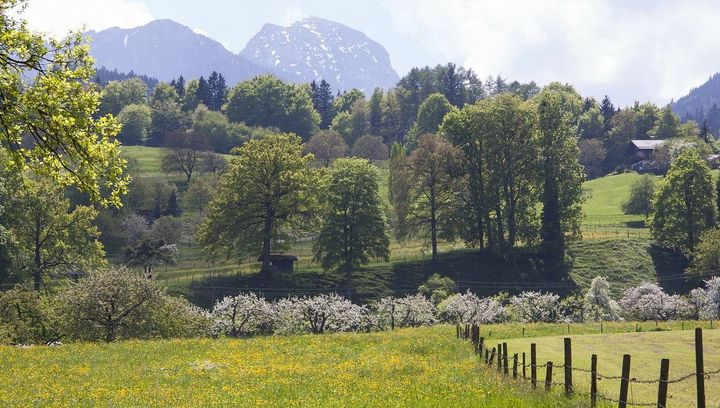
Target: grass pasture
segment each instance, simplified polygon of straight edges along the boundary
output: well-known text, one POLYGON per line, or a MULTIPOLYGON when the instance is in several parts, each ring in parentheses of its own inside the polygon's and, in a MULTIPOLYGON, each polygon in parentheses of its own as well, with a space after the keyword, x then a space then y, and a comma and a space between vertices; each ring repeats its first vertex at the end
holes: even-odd
MULTIPOLYGON (((525 352, 529 361, 530 343, 536 343, 538 364, 542 365, 551 360, 555 366, 563 365, 563 337, 570 337, 572 341, 573 366, 581 369, 590 370, 591 354, 598 354, 598 371, 601 375, 613 377, 620 376, 623 354, 631 354, 631 377, 641 381, 659 379, 660 361, 663 357, 670 359, 670 381, 695 372, 694 331, 689 329, 696 326, 688 324, 685 331, 650 331, 626 333, 615 333, 516 338, 504 340, 508 345, 508 354, 525 352)), ((669 407, 686 407, 695 406, 696 390, 695 376, 668 386, 669 407)), ((705 372, 720 370, 720 330, 703 330, 705 372)), ((637 404, 656 402, 658 384, 630 383, 629 401, 637 404)), ((716 374, 707 378, 705 384, 707 406, 716 407, 720 405, 720 375, 716 374)), ((598 380, 598 390, 601 395, 616 399, 619 395, 620 381, 612 379, 598 380)), ((587 394, 590 390, 590 374, 574 371, 573 376, 574 387, 580 393, 587 394)), ((553 382, 563 383, 564 373, 561 367, 553 371, 553 382)), ((544 380, 546 373, 544 368, 538 368, 538 378, 544 380)))
POLYGON ((106 406, 123 406, 224 407, 228 406, 291 407, 373 407, 377 406, 400 407, 580 407, 586 404, 568 400, 556 393, 532 392, 527 385, 509 383, 490 371, 482 371, 478 360, 467 343, 455 339, 453 326, 439 326, 368 334, 344 334, 209 340, 128 341, 110 344, 98 343, 79 343, 50 347, 0 347, 0 406, 73 407, 106 406))

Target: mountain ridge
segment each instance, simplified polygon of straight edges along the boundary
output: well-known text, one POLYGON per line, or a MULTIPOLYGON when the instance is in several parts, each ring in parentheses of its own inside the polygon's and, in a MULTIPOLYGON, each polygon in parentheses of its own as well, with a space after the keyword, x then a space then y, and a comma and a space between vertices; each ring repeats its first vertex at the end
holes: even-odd
POLYGON ((163 81, 169 81, 181 75, 187 78, 206 76, 213 71, 222 73, 230 85, 263 74, 272 74, 291 82, 307 82, 324 79, 336 90, 348 90, 355 87, 369 92, 376 87, 386 88, 394 85, 399 77, 392 67, 389 55, 382 45, 374 41, 361 32, 333 21, 312 17, 297 22, 287 27, 266 23, 241 52, 236 54, 225 48, 221 43, 182 24, 169 19, 158 19, 142 26, 127 28, 113 27, 105 30, 87 32, 92 39, 90 53, 96 59, 97 65, 108 69, 147 75, 163 81))

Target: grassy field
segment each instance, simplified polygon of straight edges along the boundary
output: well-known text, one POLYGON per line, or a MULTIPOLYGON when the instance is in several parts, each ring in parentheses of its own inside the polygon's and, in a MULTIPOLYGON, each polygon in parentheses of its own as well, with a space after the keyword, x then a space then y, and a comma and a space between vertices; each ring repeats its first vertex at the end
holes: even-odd
POLYGON ((582 401, 569 401, 557 393, 532 392, 527 386, 504 381, 495 373, 480 368, 479 361, 467 344, 454 338, 454 327, 441 326, 370 334, 310 335, 290 337, 271 337, 240 340, 207 340, 130 341, 111 344, 81 343, 50 347, 0 347, 0 405, 45 407, 128 406, 218 407, 233 406, 287 407, 372 407, 381 406, 404 407, 578 407, 588 405, 582 401))
MULTIPOLYGON (((516 338, 504 340, 508 345, 509 355, 525 352, 529 357, 530 343, 537 343, 538 364, 544 364, 551 360, 556 366, 564 363, 563 336, 572 338, 573 366, 585 370, 590 369, 591 354, 598 354, 598 372, 606 377, 620 376, 623 354, 631 354, 631 377, 641 381, 659 379, 660 359, 670 358, 670 380, 678 378, 695 371, 694 333, 690 328, 696 326, 688 323, 685 331, 649 331, 633 333, 595 334, 516 338)), ((677 407, 695 406, 695 378, 693 377, 669 386, 669 405, 677 407)), ((720 369, 720 330, 704 330, 705 371, 710 372, 720 369)), ((657 393, 657 384, 631 383, 629 399, 633 403, 651 403, 656 401, 657 393)), ((720 406, 720 375, 715 374, 706 379, 707 406, 720 406)), ((618 399, 619 380, 604 379, 598 382, 599 393, 608 397, 618 399)), ((575 388, 582 393, 588 393, 590 389, 590 375, 582 372, 574 372, 573 377, 575 388)), ((554 370, 553 381, 562 382, 564 377, 563 370, 554 370)), ((545 369, 538 369, 538 378, 545 379, 545 369)), ((654 323, 645 324, 646 329, 655 330, 654 323)), ((573 325, 571 332, 576 329, 573 325)))

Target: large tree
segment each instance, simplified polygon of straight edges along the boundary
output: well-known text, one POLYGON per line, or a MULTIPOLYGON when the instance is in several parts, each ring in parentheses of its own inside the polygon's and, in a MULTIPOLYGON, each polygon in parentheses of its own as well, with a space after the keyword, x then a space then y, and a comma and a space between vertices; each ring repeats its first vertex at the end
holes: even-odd
POLYGON ((259 76, 250 80, 242 82, 230 90, 225 111, 230 120, 236 122, 243 122, 251 126, 276 127, 282 131, 295 133, 307 140, 320 124, 320 116, 313 107, 311 98, 302 86, 286 83, 272 76, 259 76))
POLYGON ((442 237, 448 239, 454 236, 453 210, 458 184, 457 173, 460 167, 459 151, 440 135, 426 134, 418 138, 417 147, 408 158, 397 158, 404 163, 395 166, 396 172, 393 176, 393 191, 397 222, 397 235, 401 240, 414 236, 426 237, 430 240, 433 262, 438 262, 438 239, 442 237))
POLYGON ((363 135, 355 142, 352 148, 352 155, 358 157, 366 159, 371 162, 388 159, 389 150, 387 145, 384 144, 381 136, 363 135))
POLYGON ((152 123, 152 112, 148 105, 140 104, 132 104, 124 107, 120 112, 118 116, 118 120, 122 125, 122 129, 117 138, 125 145, 140 145, 146 143, 152 123))
POLYGON ((101 102, 99 108, 100 114, 108 114, 118 115, 121 110, 125 107, 132 104, 143 104, 147 103, 148 91, 147 85, 139 78, 132 78, 122 81, 110 81, 103 89, 101 95, 101 102))
POLYGON ((263 138, 249 141, 236 151, 237 156, 231 159, 227 173, 222 176, 217 194, 209 206, 207 219, 198 231, 198 239, 210 256, 234 256, 240 259, 260 255, 262 260, 260 275, 261 284, 267 282, 270 272, 270 256, 272 248, 287 242, 312 226, 317 206, 317 189, 320 183, 319 174, 309 166, 313 159, 312 155, 304 155, 301 140, 298 136, 287 134, 272 134, 263 138))
POLYGON ((308 152, 313 154, 315 159, 322 163, 326 168, 335 160, 344 156, 348 149, 348 148, 341 135, 335 131, 329 130, 320 130, 313 135, 306 145, 305 148, 308 152))
POLYGON ((314 109, 320 114, 320 129, 328 129, 334 116, 334 110, 333 103, 334 99, 330 84, 323 79, 319 84, 314 81, 311 82, 310 87, 311 96, 314 109))
POLYGON ((164 144, 165 148, 165 153, 162 159, 161 166, 164 171, 169 172, 181 172, 186 176, 188 184, 194 173, 198 168, 205 156, 205 153, 210 149, 204 136, 195 132, 182 132, 169 135, 166 139, 164 144))
POLYGON ((541 225, 542 251, 546 273, 557 276, 563 267, 564 261, 566 235, 579 235, 583 197, 582 184, 585 175, 578 159, 579 151, 575 134, 575 130, 581 98, 574 90, 551 84, 548 88, 541 92, 538 99, 539 152, 542 176, 542 202, 541 225))
POLYGON ((85 39, 81 34, 72 34, 59 41, 30 31, 21 14, 25 0, 0 0, 0 102, 0 148, 9 152, 9 160, 18 173, 30 168, 43 175, 50 177, 60 184, 77 186, 103 205, 119 204, 121 194, 125 191, 128 181, 123 172, 124 164, 115 137, 120 128, 112 117, 95 118, 100 98, 100 92, 90 84, 94 76, 93 61, 89 54, 85 39))
POLYGON ((33 277, 35 290, 40 290, 46 277, 50 275, 57 276, 68 276, 72 273, 82 272, 96 266, 104 264, 104 253, 102 245, 98 240, 99 232, 93 223, 98 211, 91 207, 79 206, 71 209, 69 200, 64 197, 62 188, 43 178, 27 177, 13 202, 9 227, 17 246, 14 264, 18 269, 28 272, 33 277))
POLYGON ((347 297, 352 298, 352 273, 368 263, 373 258, 389 259, 389 238, 381 199, 379 193, 377 170, 367 160, 352 158, 336 160, 330 172, 329 182, 324 195, 324 207, 321 214, 322 226, 313 248, 315 259, 319 261, 325 270, 336 268, 339 272, 344 273, 347 285, 347 297))
POLYGON ((652 234, 655 240, 664 245, 675 247, 688 253, 693 253, 702 233, 715 225, 717 213, 715 191, 713 187, 712 173, 704 160, 692 149, 688 149, 675 158, 672 162, 666 177, 660 184, 654 200, 655 211, 650 223, 652 234))

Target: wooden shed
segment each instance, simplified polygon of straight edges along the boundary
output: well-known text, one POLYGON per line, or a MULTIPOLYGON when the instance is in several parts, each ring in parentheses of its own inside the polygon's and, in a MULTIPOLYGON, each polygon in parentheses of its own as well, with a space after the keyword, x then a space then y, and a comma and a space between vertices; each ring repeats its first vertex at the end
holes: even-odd
MULTIPOLYGON (((270 254, 270 262, 272 269, 278 272, 292 272, 294 269, 294 262, 298 261, 297 257, 293 255, 275 254, 270 254)), ((262 262, 263 258, 259 256, 257 261, 262 262)))

